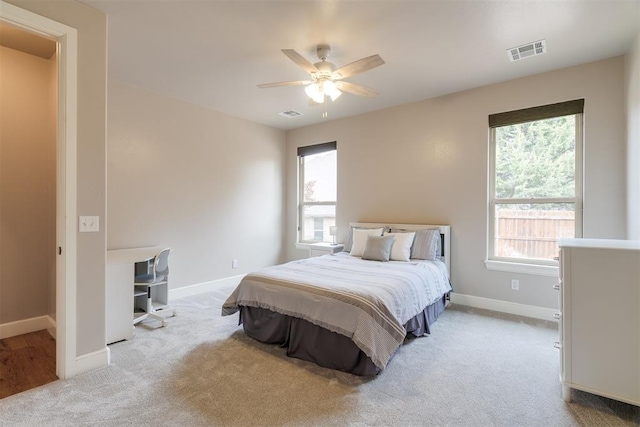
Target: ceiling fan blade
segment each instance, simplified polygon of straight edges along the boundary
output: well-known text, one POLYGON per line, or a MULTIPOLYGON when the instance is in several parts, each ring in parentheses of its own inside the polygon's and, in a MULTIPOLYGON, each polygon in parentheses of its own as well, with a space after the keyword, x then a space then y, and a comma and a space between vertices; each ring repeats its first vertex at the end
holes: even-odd
POLYGON ((377 96, 379 93, 372 89, 366 86, 349 82, 341 81, 336 83, 336 85, 339 90, 360 96, 373 97, 377 96))
POLYGON ((310 62, 294 50, 292 49, 282 49, 281 51, 294 62, 304 69, 306 71, 310 73, 317 73, 318 69, 310 62))
POLYGON ((314 82, 311 81, 288 81, 284 82, 278 82, 262 84, 256 85, 260 88, 268 88, 284 86, 291 86, 304 85, 309 84, 314 82))
POLYGON ((349 77, 369 70, 384 64, 386 62, 377 54, 359 60, 344 66, 337 70, 333 72, 334 79, 341 79, 349 77))

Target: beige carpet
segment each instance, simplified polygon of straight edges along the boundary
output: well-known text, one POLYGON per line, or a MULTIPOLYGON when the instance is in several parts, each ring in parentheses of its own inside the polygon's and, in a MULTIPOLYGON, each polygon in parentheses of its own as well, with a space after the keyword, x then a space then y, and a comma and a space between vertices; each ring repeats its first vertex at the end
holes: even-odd
POLYGON ((554 324, 452 306, 446 310, 435 325, 431 336, 413 340, 400 349, 385 371, 376 378, 366 379, 321 368, 310 363, 286 357, 283 349, 258 343, 245 336, 237 323, 237 316, 221 318, 219 309, 230 289, 173 301, 179 312, 166 329, 138 327, 134 340, 111 345, 112 361, 111 366, 64 381, 60 381, 0 400, 0 426, 128 425, 205 426, 428 426, 640 426, 640 408, 576 391, 574 402, 567 404, 562 401, 558 373, 558 352, 551 346, 557 335, 554 324))

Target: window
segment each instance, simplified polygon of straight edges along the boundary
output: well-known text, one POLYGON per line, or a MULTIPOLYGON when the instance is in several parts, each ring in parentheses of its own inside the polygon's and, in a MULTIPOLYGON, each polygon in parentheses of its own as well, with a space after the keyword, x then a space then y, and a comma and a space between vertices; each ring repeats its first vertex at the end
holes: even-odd
POLYGON ((324 237, 324 225, 325 217, 321 216, 315 216, 313 217, 314 223, 314 236, 313 240, 317 240, 322 241, 324 237))
POLYGON ((572 101, 489 116, 490 132, 489 200, 489 260, 553 266, 558 263, 553 259, 558 256, 557 239, 567 237, 580 237, 582 233, 582 123, 584 100, 572 101))
POLYGON ((329 233, 329 227, 335 225, 335 219, 337 196, 337 142, 328 143, 298 148, 299 170, 299 209, 298 220, 299 242, 332 242, 332 237, 329 233))

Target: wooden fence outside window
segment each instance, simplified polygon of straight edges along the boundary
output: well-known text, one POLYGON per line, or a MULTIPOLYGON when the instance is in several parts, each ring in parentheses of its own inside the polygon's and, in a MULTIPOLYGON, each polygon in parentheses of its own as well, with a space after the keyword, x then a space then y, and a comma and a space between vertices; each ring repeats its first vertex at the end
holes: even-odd
POLYGON ((505 210, 496 210, 496 256, 551 260, 558 255, 558 238, 575 237, 575 213, 571 211, 518 210, 505 210))

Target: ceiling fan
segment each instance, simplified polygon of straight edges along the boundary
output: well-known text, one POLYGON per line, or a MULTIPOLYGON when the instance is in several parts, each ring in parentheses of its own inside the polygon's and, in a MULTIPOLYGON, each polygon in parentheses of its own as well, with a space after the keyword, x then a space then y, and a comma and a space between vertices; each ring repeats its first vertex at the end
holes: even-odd
POLYGON ((291 81, 260 84, 258 88, 269 88, 283 86, 307 85, 305 91, 311 100, 313 104, 322 104, 328 96, 333 102, 344 92, 360 96, 375 97, 379 93, 369 87, 341 80, 350 77, 362 73, 384 64, 384 60, 377 54, 356 61, 337 69, 335 65, 327 60, 331 49, 329 45, 317 45, 316 53, 320 61, 313 64, 306 59, 293 49, 281 49, 284 54, 310 74, 312 80, 291 81))

